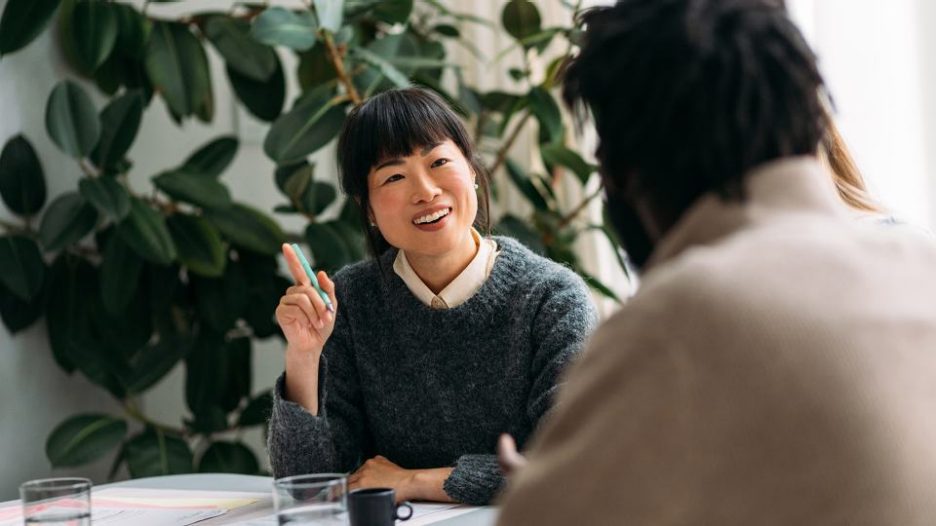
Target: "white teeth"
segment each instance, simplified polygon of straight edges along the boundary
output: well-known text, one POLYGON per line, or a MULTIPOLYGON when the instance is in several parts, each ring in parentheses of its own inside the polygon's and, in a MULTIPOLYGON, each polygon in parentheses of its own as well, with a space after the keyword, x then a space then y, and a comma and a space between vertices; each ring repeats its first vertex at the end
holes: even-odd
POLYGON ((439 211, 432 214, 427 215, 420 217, 413 221, 415 225, 416 224, 422 224, 431 222, 439 219, 449 214, 451 209, 444 209, 439 211))

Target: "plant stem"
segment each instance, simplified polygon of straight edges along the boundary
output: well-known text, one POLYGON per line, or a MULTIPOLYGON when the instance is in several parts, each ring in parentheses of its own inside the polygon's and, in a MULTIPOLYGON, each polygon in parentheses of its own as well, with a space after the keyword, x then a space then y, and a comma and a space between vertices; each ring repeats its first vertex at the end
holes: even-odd
POLYGON ((83 158, 78 161, 80 167, 85 174, 91 177, 96 177, 100 175, 100 171, 93 166, 87 159, 83 158))
POLYGON ((516 126, 498 152, 494 162, 488 169, 488 174, 493 177, 497 169, 505 162, 508 152, 518 137, 523 127, 532 114, 528 109, 523 117, 517 122, 516 126))
POLYGON ((27 225, 18 225, 14 223, 4 220, 0 219, 0 227, 1 227, 10 233, 23 234, 30 236, 34 235, 36 233, 27 225))
POLYGON ((566 227, 572 221, 584 210, 585 210, 590 202, 595 198, 601 195, 604 187, 599 187, 596 191, 584 198, 570 213, 563 217, 558 226, 559 229, 566 227))
POLYGON ((350 99, 355 106, 360 105, 362 100, 351 80, 346 73, 342 54, 336 46, 329 31, 325 30, 323 33, 328 56, 335 70, 340 81, 345 88, 350 99))

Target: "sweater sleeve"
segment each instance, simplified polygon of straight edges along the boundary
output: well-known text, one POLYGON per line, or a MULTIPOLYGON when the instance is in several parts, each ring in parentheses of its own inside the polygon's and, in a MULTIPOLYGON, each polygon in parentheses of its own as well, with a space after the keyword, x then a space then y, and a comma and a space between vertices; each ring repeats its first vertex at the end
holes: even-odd
POLYGON ((365 426, 357 371, 355 367, 347 317, 339 314, 335 328, 324 349, 319 369, 319 416, 314 416, 298 404, 284 398, 285 373, 276 381, 272 414, 269 426, 268 447, 273 474, 276 478, 298 474, 322 472, 350 472, 359 466, 364 446, 365 426))
MULTIPOLYGON (((583 349, 585 342, 597 323, 597 312, 592 302, 587 288, 580 278, 568 272, 563 272, 555 279, 542 282, 544 294, 536 309, 532 331, 532 345, 534 354, 531 363, 532 386, 527 401, 527 414, 535 431, 542 417, 549 411, 558 387, 557 381, 561 372, 571 359, 583 349)), ((488 505, 505 485, 505 478, 499 467, 496 454, 468 454, 459 457, 451 474, 445 482, 443 488, 450 497, 459 502, 475 505, 488 505)), ((527 437, 514 437, 523 440, 527 437)))
POLYGON ((533 381, 527 404, 527 416, 533 424, 534 432, 540 425, 540 421, 550 410, 559 387, 560 376, 566 367, 583 350, 587 340, 597 325, 598 315, 587 287, 580 277, 566 270, 556 278, 543 283, 546 291, 535 316, 533 325, 534 351, 531 374, 533 381))

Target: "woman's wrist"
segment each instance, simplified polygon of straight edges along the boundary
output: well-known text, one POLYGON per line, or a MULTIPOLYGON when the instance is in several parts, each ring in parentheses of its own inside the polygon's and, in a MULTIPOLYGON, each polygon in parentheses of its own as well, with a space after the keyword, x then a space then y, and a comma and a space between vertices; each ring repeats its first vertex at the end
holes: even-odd
POLYGON ((417 500, 439 502, 452 502, 452 500, 445 492, 443 488, 445 482, 452 472, 452 468, 437 468, 433 469, 412 470, 400 496, 400 500, 417 500))

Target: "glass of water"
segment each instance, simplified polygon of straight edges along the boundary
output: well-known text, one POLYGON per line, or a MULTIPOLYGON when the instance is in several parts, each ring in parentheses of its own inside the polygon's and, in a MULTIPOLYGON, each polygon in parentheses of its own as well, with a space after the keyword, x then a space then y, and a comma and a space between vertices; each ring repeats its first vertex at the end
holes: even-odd
POLYGON ((91 480, 84 478, 51 478, 30 481, 23 483, 20 487, 20 492, 23 508, 24 524, 32 526, 89 526, 91 522, 91 480))
POLYGON ((346 505, 347 479, 345 474, 325 473, 292 476, 275 480, 273 484, 273 497, 279 525, 342 526, 348 524, 348 518, 346 505))

